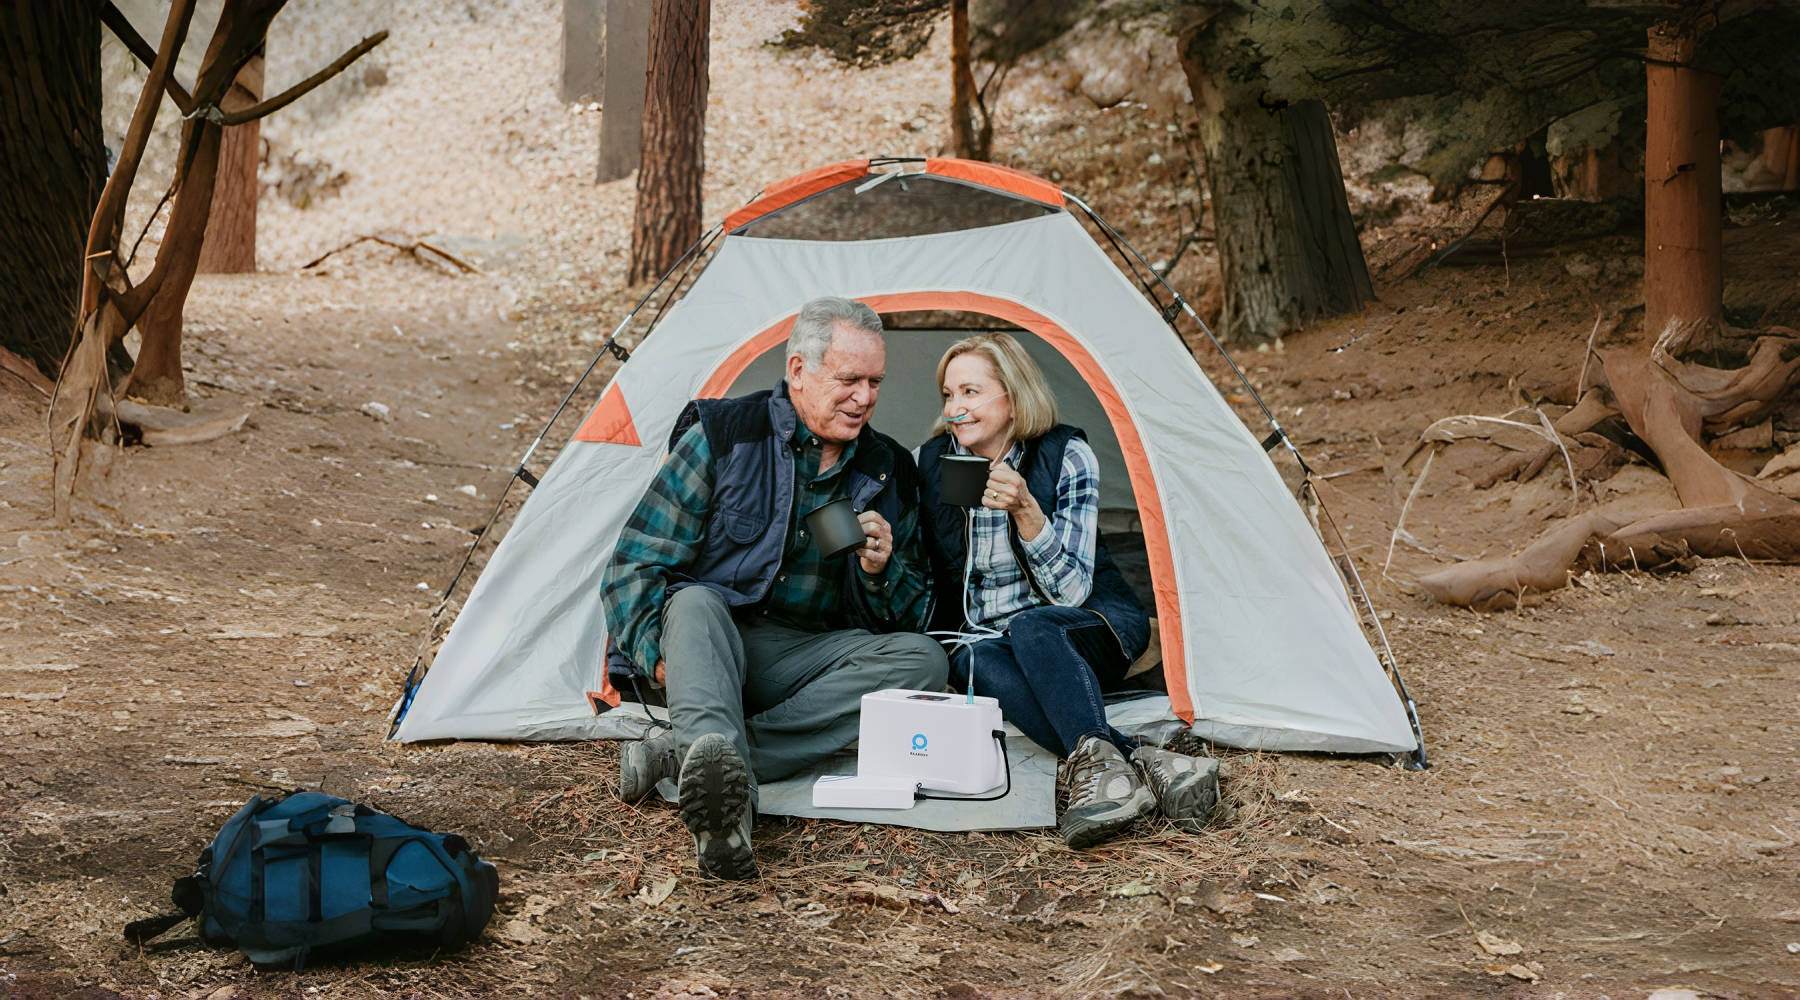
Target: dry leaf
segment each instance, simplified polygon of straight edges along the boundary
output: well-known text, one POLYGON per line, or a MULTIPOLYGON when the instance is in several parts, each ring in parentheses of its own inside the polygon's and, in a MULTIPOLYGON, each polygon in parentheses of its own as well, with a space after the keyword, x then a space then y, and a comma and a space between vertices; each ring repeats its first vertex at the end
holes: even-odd
POLYGON ((679 876, 672 876, 666 879, 656 883, 643 886, 639 891, 636 898, 650 906, 655 907, 663 903, 671 896, 679 881, 679 876))
POLYGON ((1194 967, 1199 971, 1209 975, 1221 971, 1224 967, 1223 963, 1213 962, 1205 962, 1194 967))
POLYGON ((1486 954, 1498 956, 1515 955, 1522 953, 1524 949, 1519 943, 1502 938, 1487 931, 1479 930, 1475 934, 1479 945, 1486 954))
POLYGON ((1156 879, 1152 873, 1147 873, 1135 881, 1114 887, 1108 894, 1123 897, 1132 897, 1148 895, 1155 891, 1156 879))
POLYGON ((935 893, 921 893, 917 895, 920 902, 928 906, 935 906, 949 914, 955 914, 960 912, 959 906, 935 893))

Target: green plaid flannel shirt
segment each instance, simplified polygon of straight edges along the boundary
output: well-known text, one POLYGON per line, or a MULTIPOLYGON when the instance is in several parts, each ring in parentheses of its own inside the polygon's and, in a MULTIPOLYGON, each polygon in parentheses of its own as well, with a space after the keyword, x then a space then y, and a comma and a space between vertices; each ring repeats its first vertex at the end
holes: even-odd
MULTIPOLYGON (((873 611, 904 629, 923 630, 930 598, 917 508, 909 509, 894 526, 895 554, 879 578, 863 573, 853 557, 823 561, 802 524, 805 515, 828 501, 847 495, 849 463, 859 442, 852 442, 832 469, 821 473, 822 443, 798 422, 789 446, 795 465, 795 488, 781 564, 764 600, 756 609, 773 621, 804 630, 829 631, 853 626, 840 597, 842 578, 853 564, 873 611)), ((602 581, 602 601, 609 634, 629 659, 648 675, 661 657, 662 614, 666 590, 675 575, 695 559, 703 539, 713 486, 713 457, 702 426, 697 423, 678 440, 621 533, 602 581)))

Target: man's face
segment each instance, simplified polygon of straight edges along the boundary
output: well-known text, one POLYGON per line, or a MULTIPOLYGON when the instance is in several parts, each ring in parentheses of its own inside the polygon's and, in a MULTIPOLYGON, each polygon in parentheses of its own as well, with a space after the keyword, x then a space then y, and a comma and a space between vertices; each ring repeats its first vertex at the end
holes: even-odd
POLYGON ((844 445, 857 437, 871 417, 885 373, 885 347, 881 337, 839 322, 818 367, 807 371, 802 358, 793 355, 786 360, 790 398, 803 424, 822 440, 844 445))

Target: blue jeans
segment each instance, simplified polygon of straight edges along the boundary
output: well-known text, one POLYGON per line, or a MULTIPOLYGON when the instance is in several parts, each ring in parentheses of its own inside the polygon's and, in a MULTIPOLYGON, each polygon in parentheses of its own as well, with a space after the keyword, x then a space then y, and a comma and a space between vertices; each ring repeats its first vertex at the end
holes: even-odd
POLYGON ((1086 735, 1106 737, 1128 755, 1137 743, 1108 724, 1102 693, 1119 682, 1129 665, 1110 627, 1099 615, 1081 608, 1046 606, 1025 610, 1012 618, 1004 635, 958 650, 951 658, 950 682, 954 690, 966 691, 973 662, 976 694, 996 698, 1004 718, 1040 746, 1065 758, 1086 735))

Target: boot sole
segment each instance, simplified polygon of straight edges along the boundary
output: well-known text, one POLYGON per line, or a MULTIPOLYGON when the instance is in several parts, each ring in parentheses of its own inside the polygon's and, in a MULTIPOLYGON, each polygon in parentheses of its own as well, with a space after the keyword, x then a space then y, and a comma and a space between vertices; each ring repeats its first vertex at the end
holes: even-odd
MULTIPOLYGON (((653 759, 644 745, 645 740, 625 742, 621 745, 620 780, 617 792, 619 799, 626 802, 640 801, 654 793, 661 779, 654 780, 641 787, 627 781, 626 776, 632 774, 646 774, 653 770, 653 759)), ((680 770, 678 765, 673 770, 680 770)))
POLYGON ((1181 829, 1188 832, 1195 832, 1202 829, 1207 825, 1217 808, 1219 793, 1216 775, 1207 775, 1196 779, 1182 786, 1172 787, 1160 805, 1163 815, 1181 829))
POLYGON ((1066 812, 1059 826, 1066 843, 1070 848, 1079 850, 1111 838, 1155 810, 1155 800, 1148 788, 1139 787, 1130 799, 1121 803, 1105 803, 1101 808, 1088 811, 1066 812))
POLYGON ((757 874, 753 848, 746 837, 740 844, 732 841, 749 809, 749 786, 747 769, 730 740, 716 733, 702 736, 690 748, 679 775, 680 818, 694 836, 701 872, 712 877, 731 880, 750 879, 757 874))

